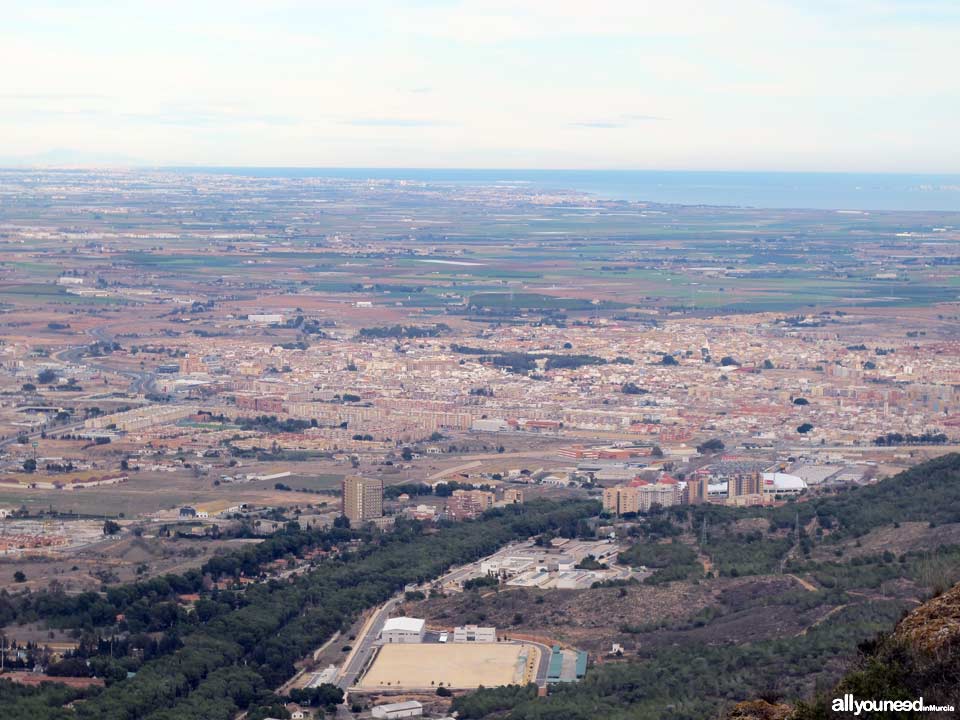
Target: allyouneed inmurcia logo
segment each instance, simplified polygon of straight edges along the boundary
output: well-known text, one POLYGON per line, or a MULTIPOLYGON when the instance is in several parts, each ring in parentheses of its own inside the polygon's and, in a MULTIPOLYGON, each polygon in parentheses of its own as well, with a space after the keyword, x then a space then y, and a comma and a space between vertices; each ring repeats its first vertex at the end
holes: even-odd
POLYGON ((954 706, 950 705, 940 706, 927 705, 922 697, 914 700, 856 700, 852 694, 846 694, 840 698, 835 698, 832 702, 832 711, 837 712, 848 712, 858 717, 863 713, 871 713, 887 711, 902 712, 954 712, 954 706))

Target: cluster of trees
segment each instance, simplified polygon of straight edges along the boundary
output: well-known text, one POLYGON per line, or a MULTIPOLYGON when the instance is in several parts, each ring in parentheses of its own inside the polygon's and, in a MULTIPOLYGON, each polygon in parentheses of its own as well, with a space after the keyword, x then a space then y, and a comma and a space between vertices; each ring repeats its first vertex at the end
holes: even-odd
POLYGON ((943 433, 925 432, 919 435, 915 435, 910 433, 904 434, 897 432, 878 436, 874 441, 874 445, 883 446, 914 445, 940 445, 948 443, 948 437, 943 433))
POLYGON ((848 561, 820 562, 805 562, 792 565, 791 571, 810 573, 823 587, 840 590, 859 589, 877 589, 887 582, 907 578, 933 594, 941 593, 960 580, 960 545, 942 546, 931 550, 913 551, 896 556, 890 551, 869 555, 856 556, 848 561))
MULTIPOLYGON (((960 580, 960 546, 949 546, 930 551, 906 553, 898 557, 889 551, 835 562, 812 562, 808 557, 813 541, 837 545, 836 556, 843 556, 839 543, 884 526, 907 521, 923 521, 932 524, 960 522, 960 455, 953 454, 932 460, 873 486, 853 488, 835 495, 773 508, 729 508, 710 505, 659 509, 644 516, 634 535, 651 534, 620 555, 622 561, 658 569, 654 576, 678 566, 699 570, 694 547, 659 541, 682 529, 695 532, 702 552, 710 557, 715 573, 732 576, 774 572, 796 543, 800 550, 786 565, 788 571, 810 573, 827 592, 794 594, 784 600, 796 612, 831 604, 840 608, 801 636, 733 645, 693 643, 642 644, 637 655, 625 663, 607 663, 592 669, 581 683, 554 687, 549 697, 534 700, 534 687, 487 688, 456 700, 454 706, 466 720, 495 717, 510 720, 545 720, 556 717, 579 720, 601 717, 613 720, 652 720, 666 715, 683 720, 713 716, 734 701, 771 695, 799 697, 816 684, 826 686, 834 681, 838 658, 853 658, 858 644, 893 625, 906 607, 900 599, 847 605, 844 590, 878 588, 885 582, 907 579, 936 593, 960 580), (746 530, 739 521, 749 518, 765 518, 769 531, 746 530), (807 535, 806 527, 830 531, 807 535)), ((713 621, 727 612, 721 608, 710 608, 671 630, 681 631, 713 621)), ((751 606, 779 601, 774 598, 750 599, 751 606)), ((822 713, 802 717, 827 717, 822 713)))
POLYGON ((720 531, 708 534, 706 543, 701 545, 702 551, 709 557, 717 575, 734 577, 741 576, 774 573, 778 571, 780 563, 794 544, 793 539, 789 537, 768 537, 759 531, 741 532, 720 531))
POLYGON ((317 419, 304 420, 289 418, 280 421, 276 416, 261 415, 254 417, 239 417, 234 421, 243 430, 264 432, 273 434, 282 433, 293 433, 300 432, 311 427, 317 427, 317 419))
POLYGON ((455 699, 453 707, 464 720, 500 717, 509 720, 596 720, 659 720, 664 717, 680 720, 700 720, 721 715, 724 708, 737 701, 769 695, 770 690, 793 698, 802 694, 815 682, 827 683, 834 679, 835 657, 853 657, 859 643, 894 623, 904 607, 897 601, 882 601, 844 608, 802 636, 734 645, 693 643, 687 645, 649 646, 628 662, 607 663, 594 667, 581 682, 552 686, 550 696, 537 699, 535 686, 512 686, 484 689, 455 699))
POLYGON ((49 369, 44 369, 39 372, 37 378, 37 382, 42 385, 48 385, 57 381, 59 376, 55 370, 49 369))
POLYGON ((280 327, 299 330, 303 333, 309 335, 318 335, 325 338, 326 334, 321 328, 319 321, 315 319, 305 319, 301 313, 285 321, 280 327))
POLYGON ((481 356, 480 361, 504 368, 508 371, 517 374, 529 374, 538 370, 538 361, 546 360, 544 366, 546 370, 567 368, 573 369, 589 365, 601 365, 607 362, 604 358, 587 354, 521 353, 523 352, 492 353, 488 350, 456 344, 451 344, 451 350, 460 354, 477 355, 481 356))
POLYGON ((923 463, 875 485, 852 488, 835 496, 818 498, 805 503, 792 504, 770 511, 771 521, 782 526, 793 526, 795 513, 799 514, 800 525, 806 525, 816 514, 819 524, 833 530, 825 542, 835 542, 844 538, 861 536, 873 529, 898 522, 914 521, 942 523, 960 522, 960 454, 951 453, 923 463))
POLYGON ((431 327, 411 326, 397 324, 392 326, 388 326, 368 328, 361 328, 358 333, 359 338, 387 338, 410 339, 429 337, 437 337, 450 331, 450 327, 442 322, 431 327))
POLYGON ((482 588, 495 587, 499 586, 499 581, 497 577, 488 575, 469 579, 463 583, 463 589, 466 591, 476 590, 482 588))
POLYGON ((115 342, 103 340, 99 341, 95 341, 86 347, 85 354, 90 357, 102 357, 113 353, 122 349, 121 345, 115 342))
MULTIPOLYGON (((575 525, 578 519, 597 513, 595 502, 540 502, 489 511, 478 521, 443 525, 437 534, 425 535, 419 522, 401 523, 393 533, 374 536, 352 553, 322 562, 317 569, 287 582, 271 581, 248 586, 235 605, 213 612, 206 622, 176 618, 173 623, 183 643, 178 649, 139 665, 135 677, 115 682, 69 711, 54 707, 39 718, 90 720, 198 720, 228 718, 248 708, 255 717, 272 698, 266 688, 276 687, 295 672, 293 662, 351 624, 360 612, 384 601, 410 582, 422 582, 440 575, 452 566, 481 558, 512 540, 575 525)), ((115 613, 116 606, 133 607, 113 589, 108 591, 106 601, 97 596, 87 602, 108 602, 115 613)), ((19 707, 0 695, 0 717, 21 717, 19 707)), ((167 576, 160 584, 176 584, 179 592, 194 585, 182 576, 167 576)), ((121 594, 140 595, 143 584, 122 587, 121 594)))
POLYGON ((433 486, 423 483, 406 483, 388 486, 384 490, 384 497, 394 499, 403 494, 411 496, 435 495, 439 497, 450 497, 455 490, 491 490, 491 486, 486 484, 475 484, 456 481, 447 481, 433 486))
POLYGON ((321 708, 330 713, 334 712, 337 705, 343 703, 344 697, 343 691, 335 685, 329 684, 322 684, 318 686, 301 689, 292 689, 289 696, 291 700, 301 705, 321 708))
POLYGON ((668 544, 648 542, 639 543, 619 554, 619 562, 635 567, 644 566, 656 571, 643 581, 647 584, 658 584, 671 581, 692 579, 702 576, 702 567, 693 548, 674 540, 668 544))
MULTIPOLYGON (((838 715, 832 709, 833 699, 850 694, 858 698, 866 697, 907 699, 922 698, 925 704, 932 706, 956 706, 958 701, 957 690, 960 685, 960 666, 956 646, 944 645, 935 653, 921 652, 914 642, 892 633, 861 644, 862 655, 833 690, 818 694, 812 701, 799 703, 791 716, 797 720, 817 720, 838 715)), ((877 717, 903 717, 917 714, 912 711, 894 712, 873 715, 877 717)), ((929 627, 931 633, 936 627, 929 627)))
MULTIPOLYGON (((52 627, 73 628, 91 632, 100 627, 111 625, 118 614, 125 614, 122 628, 138 633, 160 623, 152 623, 148 615, 150 606, 173 602, 178 594, 203 592, 206 578, 216 580, 224 578, 257 577, 263 565, 279 558, 298 555, 307 549, 317 547, 327 550, 356 538, 369 539, 367 535, 337 529, 327 530, 304 530, 296 523, 291 523, 261 543, 246 545, 231 552, 213 556, 199 568, 180 575, 169 574, 141 582, 109 587, 105 597, 92 592, 69 595, 61 591, 42 591, 15 597, 0 591, 0 625, 12 622, 27 623, 42 620, 52 627)), ((238 605, 232 593, 220 592, 215 595, 220 603, 233 607, 238 605)), ((159 617, 168 608, 162 608, 157 611, 159 617)))
POLYGON ((724 443, 718 438, 713 438, 697 446, 697 450, 701 453, 716 452, 722 451, 725 447, 724 443))

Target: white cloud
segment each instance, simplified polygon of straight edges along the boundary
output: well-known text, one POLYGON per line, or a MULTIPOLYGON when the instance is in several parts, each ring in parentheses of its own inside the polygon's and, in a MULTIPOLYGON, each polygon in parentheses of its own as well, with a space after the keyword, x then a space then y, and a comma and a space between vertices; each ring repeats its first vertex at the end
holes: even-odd
POLYGON ((960 153, 951 128, 960 111, 960 86, 952 69, 960 65, 957 5, 856 0, 842 2, 738 0, 726 3, 597 0, 588 5, 570 0, 465 0, 408 5, 379 2, 259 0, 117 4, 91 1, 78 3, 22 3, 8 13, 0 33, 0 65, 15 69, 0 76, 0 155, 76 146, 146 158, 152 162, 445 165, 643 167, 729 167, 960 170, 960 153))

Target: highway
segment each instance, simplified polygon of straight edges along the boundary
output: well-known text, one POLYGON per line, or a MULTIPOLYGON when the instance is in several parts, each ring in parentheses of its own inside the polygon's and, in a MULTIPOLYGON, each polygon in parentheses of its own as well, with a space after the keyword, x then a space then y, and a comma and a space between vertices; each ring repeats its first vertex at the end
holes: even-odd
MULTIPOLYGON (((78 422, 62 425, 45 425, 39 430, 22 433, 19 436, 25 435, 29 440, 40 438, 43 432, 52 433, 68 433, 74 430, 80 429, 84 426, 82 422, 78 422)), ((11 445, 17 442, 17 435, 1 440, 0 441, 0 447, 11 445)))
MULTIPOLYGON (((99 363, 93 358, 83 355, 87 349, 84 345, 57 353, 57 359, 68 363, 81 364, 86 367, 109 373, 119 374, 131 380, 128 392, 135 395, 145 395, 155 391, 155 379, 153 373, 145 370, 139 371, 120 369, 99 363)), ((97 335, 96 331, 101 329, 96 327, 93 335, 97 335)))

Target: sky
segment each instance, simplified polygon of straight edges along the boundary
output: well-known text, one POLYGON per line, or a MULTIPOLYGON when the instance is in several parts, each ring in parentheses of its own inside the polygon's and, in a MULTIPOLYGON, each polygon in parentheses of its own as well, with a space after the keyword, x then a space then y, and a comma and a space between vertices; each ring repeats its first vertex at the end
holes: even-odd
POLYGON ((208 0, 0 1, 0 165, 27 163, 359 167, 544 168, 960 172, 960 3, 955 0, 433 0, 208 0))

